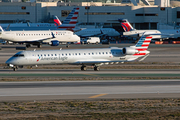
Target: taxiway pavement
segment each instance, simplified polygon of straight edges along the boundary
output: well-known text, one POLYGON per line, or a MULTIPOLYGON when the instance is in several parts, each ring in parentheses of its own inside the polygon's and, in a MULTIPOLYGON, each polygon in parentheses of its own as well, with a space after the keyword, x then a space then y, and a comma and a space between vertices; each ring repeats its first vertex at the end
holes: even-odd
POLYGON ((162 97, 167 98, 178 98, 180 94, 180 80, 107 80, 105 81, 70 81, 48 82, 1 82, 0 85, 0 101, 15 101, 28 100, 26 101, 35 100, 44 100, 65 99, 85 99, 89 100, 94 99, 110 99, 115 98, 113 99, 126 98, 158 98, 162 97))

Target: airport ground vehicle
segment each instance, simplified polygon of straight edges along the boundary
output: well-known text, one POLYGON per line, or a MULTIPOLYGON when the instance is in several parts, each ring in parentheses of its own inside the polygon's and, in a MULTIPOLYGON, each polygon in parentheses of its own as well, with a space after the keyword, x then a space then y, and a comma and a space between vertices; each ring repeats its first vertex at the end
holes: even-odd
POLYGON ((98 37, 88 37, 81 40, 82 45, 83 44, 91 44, 89 43, 95 44, 99 44, 100 42, 100 38, 98 37))

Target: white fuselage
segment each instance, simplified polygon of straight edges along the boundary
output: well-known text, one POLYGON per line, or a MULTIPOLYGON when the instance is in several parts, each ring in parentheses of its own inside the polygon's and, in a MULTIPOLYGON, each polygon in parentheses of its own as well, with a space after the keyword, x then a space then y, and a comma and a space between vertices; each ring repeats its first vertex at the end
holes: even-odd
POLYGON ((158 34, 162 34, 160 35, 152 35, 153 39, 169 38, 176 38, 180 37, 180 30, 131 30, 133 31, 123 32, 123 35, 132 37, 136 38, 140 38, 144 32, 148 32, 158 34))
POLYGON ((70 31, 66 30, 47 30, 45 31, 2 31, 0 37, 1 39, 14 42, 25 42, 23 43, 30 42, 47 42, 47 43, 53 40, 56 40, 60 42, 75 42, 80 41, 80 39, 77 35, 70 31), (54 38, 53 36, 54 34, 54 38))
POLYGON ((75 33, 79 36, 84 36, 88 37, 93 36, 99 36, 103 35, 114 36, 118 36, 121 34, 114 29, 112 28, 99 28, 101 29, 97 28, 95 29, 84 29, 75 33))
POLYGON ((122 48, 100 48, 98 49, 80 49, 62 50, 53 50, 35 51, 23 51, 19 52, 6 61, 6 64, 10 64, 19 66, 24 65, 31 65, 50 64, 72 64, 91 65, 109 64, 120 62, 132 61, 143 56, 124 55, 122 53, 122 48))

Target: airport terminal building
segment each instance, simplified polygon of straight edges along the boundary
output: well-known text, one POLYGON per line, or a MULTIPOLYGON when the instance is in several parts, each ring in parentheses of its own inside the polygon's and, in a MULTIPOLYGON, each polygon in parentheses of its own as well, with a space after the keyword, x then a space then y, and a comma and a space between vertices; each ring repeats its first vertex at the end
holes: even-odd
POLYGON ((61 21, 65 20, 68 14, 75 6, 80 8, 79 12, 78 23, 80 26, 87 25, 94 25, 97 27, 105 26, 103 27, 116 27, 120 26, 118 19, 123 18, 128 19, 131 24, 132 24, 134 28, 139 29, 163 29, 164 26, 166 30, 167 29, 173 29, 180 24, 180 7, 176 7, 170 6, 170 1, 166 0, 157 0, 149 2, 144 0, 146 2, 138 1, 130 1, 125 0, 124 3, 117 3, 117 1, 113 1, 113 3, 110 1, 105 1, 97 2, 99 1, 91 2, 85 2, 81 1, 71 2, 72 1, 66 2, 61 1, 55 2, 0 2, 0 23, 11 23, 15 22, 22 20, 35 23, 40 22, 53 22, 52 19, 54 15, 58 16, 61 21))

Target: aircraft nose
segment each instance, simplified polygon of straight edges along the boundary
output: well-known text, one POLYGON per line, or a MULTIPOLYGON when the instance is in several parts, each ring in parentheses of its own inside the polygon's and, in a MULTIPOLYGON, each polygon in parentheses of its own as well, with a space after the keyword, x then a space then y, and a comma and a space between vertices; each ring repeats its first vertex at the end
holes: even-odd
POLYGON ((12 57, 8 59, 5 63, 8 64, 14 64, 15 63, 15 59, 12 57))

